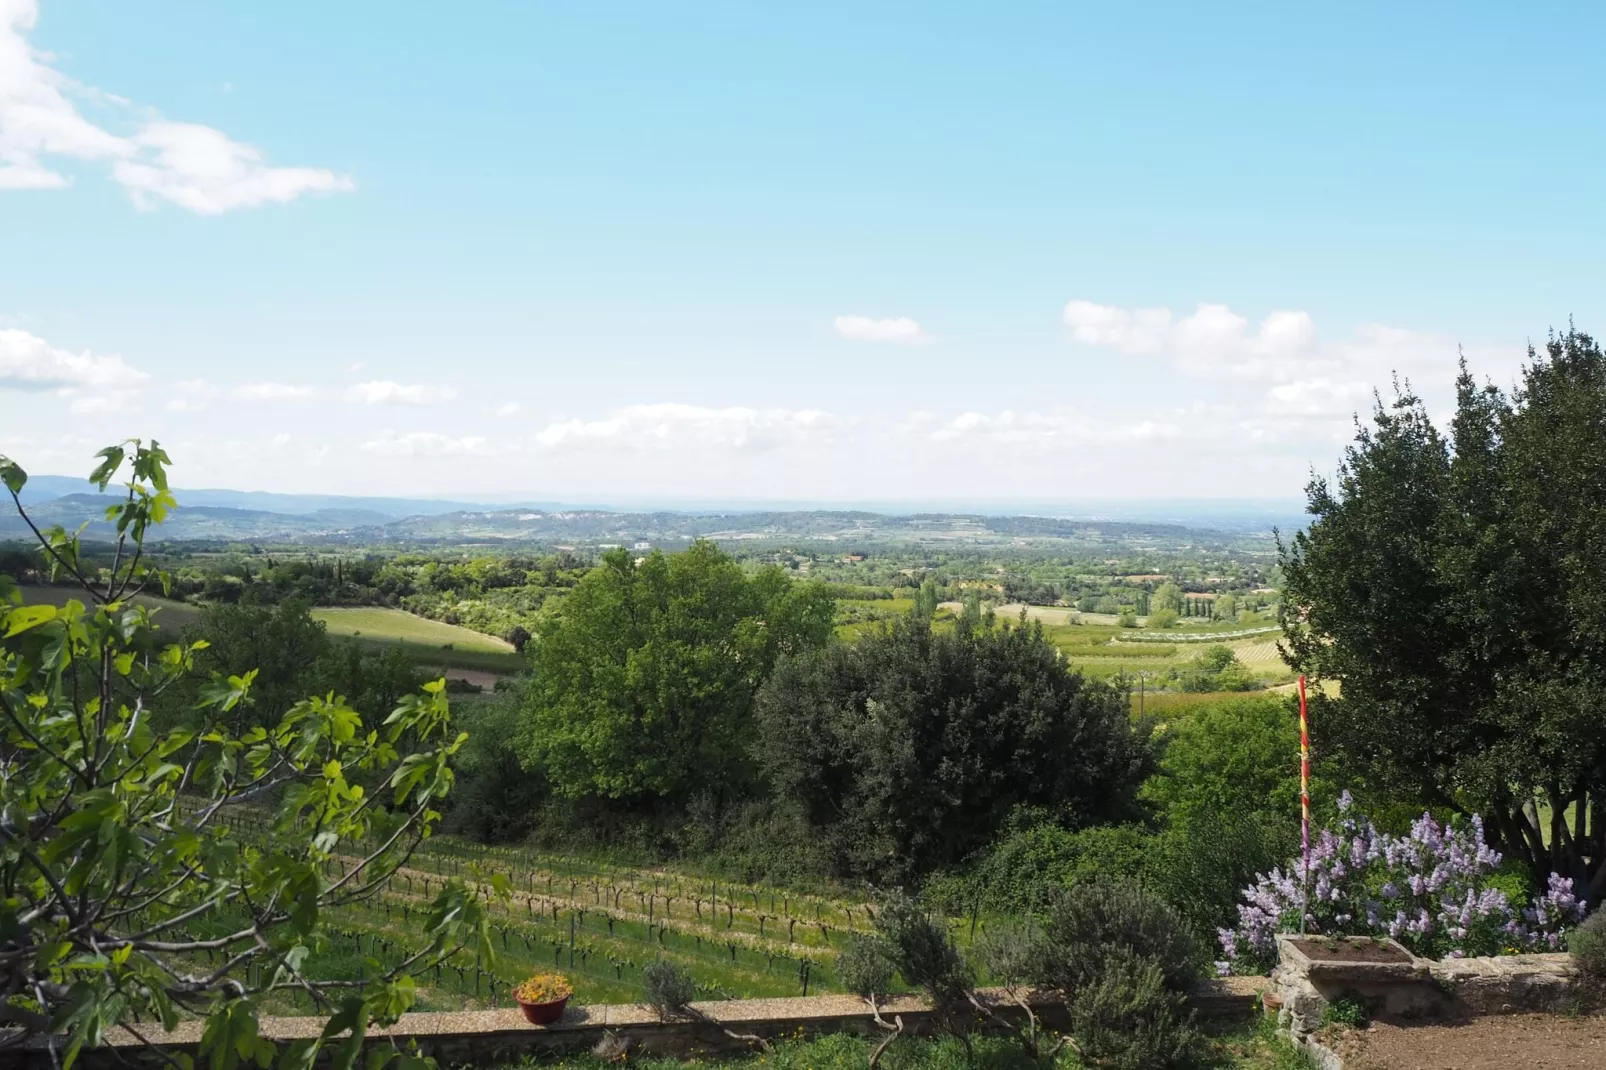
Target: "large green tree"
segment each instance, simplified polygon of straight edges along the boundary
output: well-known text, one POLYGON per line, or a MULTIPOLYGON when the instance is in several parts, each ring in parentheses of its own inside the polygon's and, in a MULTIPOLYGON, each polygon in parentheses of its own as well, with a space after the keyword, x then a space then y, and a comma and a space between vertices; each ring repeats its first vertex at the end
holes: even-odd
POLYGON ((1340 683, 1340 698, 1317 697, 1313 711, 1315 738, 1386 793, 1485 818, 1490 837, 1508 854, 1529 862, 1538 880, 1551 871, 1572 877, 1599 898, 1606 885, 1606 588, 1606 356, 1589 336, 1571 330, 1530 355, 1519 386, 1511 394, 1477 383, 1464 367, 1457 385, 1457 410, 1448 437, 1437 431, 1418 398, 1403 392, 1359 431, 1332 484, 1317 478, 1308 487, 1312 524, 1283 549, 1285 649, 1298 671, 1340 683))
POLYGON ((961 860, 988 843, 1015 807, 1044 807, 1071 827, 1120 817, 1130 811, 1135 789, 1151 767, 1153 755, 1147 729, 1129 719, 1127 693, 1072 672, 1037 624, 1016 626, 962 619, 950 628, 936 630, 928 619, 912 615, 854 644, 839 644, 779 666, 760 695, 757 755, 780 798, 796 805, 829 842, 843 872, 880 879, 903 879, 961 860))
MULTIPOLYGON (((442 680, 401 699, 387 715, 359 712, 337 693, 290 702, 241 732, 231 715, 253 695, 255 669, 216 674, 197 692, 194 715, 174 729, 153 724, 152 708, 197 670, 204 642, 166 643, 135 595, 166 578, 146 566, 145 536, 172 508, 163 450, 137 441, 106 449, 92 479, 103 491, 122 474, 126 491, 107 511, 119 538, 105 553, 110 567, 92 567, 73 533, 35 530, 54 580, 75 583, 81 595, 60 605, 24 603, 15 585, 0 576, 0 1026, 0 1048, 53 1034, 64 1067, 118 1025, 153 1045, 182 1017, 204 1018, 200 1057, 215 1070, 242 1065, 306 1070, 320 1057, 342 1068, 354 1064, 369 1022, 392 1020, 412 1003, 416 975, 467 943, 488 951, 482 905, 459 882, 444 888, 429 910, 418 953, 360 985, 309 976, 309 959, 323 944, 328 911, 375 895, 435 822, 435 807, 452 785, 451 759, 464 740, 452 732, 442 680), (287 991, 300 993, 331 1015, 320 1035, 276 1048, 256 1028, 263 1001, 287 991)), ((19 496, 28 476, 17 464, 0 456, 0 480, 25 519, 19 496)), ((166 1056, 176 1070, 194 1065, 187 1055, 166 1056)))
POLYGON ((538 766, 555 791, 572 797, 595 796, 635 803, 662 800, 679 803, 706 792, 727 797, 746 788, 751 778, 750 743, 754 695, 779 657, 816 648, 830 638, 835 604, 822 584, 794 581, 775 566, 750 575, 712 543, 698 542, 679 554, 653 553, 638 562, 622 549, 609 551, 550 617, 542 622, 532 643, 532 678, 519 743, 527 765, 538 766))

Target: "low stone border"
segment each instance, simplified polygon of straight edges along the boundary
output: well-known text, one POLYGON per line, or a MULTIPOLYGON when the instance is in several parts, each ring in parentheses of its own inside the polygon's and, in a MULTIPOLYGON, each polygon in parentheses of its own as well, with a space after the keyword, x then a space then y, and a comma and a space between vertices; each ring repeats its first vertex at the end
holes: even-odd
POLYGON ((1324 1070, 1342 1070, 1341 1058, 1314 1038, 1329 1004, 1347 995, 1357 995, 1373 1006, 1374 1014, 1403 1020, 1444 1019, 1527 1012, 1564 1012, 1576 1006, 1582 995, 1574 963, 1568 954, 1530 954, 1439 960, 1420 959, 1393 940, 1380 941, 1402 959, 1394 962, 1343 961, 1308 957, 1295 944, 1300 935, 1278 935, 1279 964, 1272 973, 1269 1002, 1279 1010, 1279 1021, 1297 1045, 1306 1048, 1324 1070))
MULTIPOLYGON (((449 1013, 408 1013, 393 1027, 371 1031, 365 1045, 412 1044, 446 1064, 490 1064, 514 1060, 524 1055, 586 1050, 611 1033, 638 1051, 682 1055, 742 1048, 743 1044, 723 1034, 719 1027, 768 1039, 844 1032, 883 1036, 865 1002, 850 995, 703 1002, 691 1005, 710 1022, 687 1020, 660 1022, 651 1010, 636 1004, 570 1005, 561 1021, 550 1026, 529 1026, 517 1008, 449 1013)), ((1190 995, 1190 1003, 1205 1018, 1244 1017, 1256 1013, 1267 979, 1245 977, 1210 981, 1190 995)), ((909 1034, 929 1033, 934 1025, 932 1009, 923 998, 908 996, 889 999, 881 1004, 883 1018, 901 1017, 909 1034)), ((82 1052, 77 1066, 99 1070, 138 1055, 142 1043, 122 1031, 112 1031, 106 1047, 82 1052)), ((260 1024, 262 1036, 280 1042, 319 1036, 325 1019, 317 1017, 265 1017, 260 1024)), ((42 1070, 53 1065, 49 1039, 38 1038, 20 1047, 0 1051, 0 1069, 42 1070)), ((153 1034, 170 1051, 196 1052, 202 1023, 186 1021, 173 1032, 153 1034)), ((1029 1000, 1045 1027, 1064 1027, 1063 1004, 1045 993, 1029 1000)), ((1000 989, 983 989, 977 997, 1004 1017, 1020 1014, 1000 989)))

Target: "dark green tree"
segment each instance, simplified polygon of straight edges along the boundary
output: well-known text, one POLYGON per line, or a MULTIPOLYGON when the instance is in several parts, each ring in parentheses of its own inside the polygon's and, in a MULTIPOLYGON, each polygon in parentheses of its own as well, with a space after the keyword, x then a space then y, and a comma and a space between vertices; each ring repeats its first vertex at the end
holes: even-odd
POLYGON ((1296 670, 1341 684, 1341 698, 1316 697, 1312 713, 1317 745, 1334 750, 1381 791, 1453 812, 1483 815, 1490 838, 1507 854, 1527 861, 1538 881, 1551 871, 1572 877, 1597 898, 1606 890, 1606 797, 1606 542, 1606 358, 1591 337, 1571 330, 1531 356, 1514 394, 1477 384, 1464 367, 1457 384, 1457 410, 1448 439, 1436 430, 1419 399, 1405 391, 1376 411, 1346 453, 1334 484, 1315 478, 1308 488, 1312 524, 1282 549, 1284 647, 1296 670))
POLYGON ((828 841, 842 871, 882 880, 905 879, 960 860, 987 844, 1017 805, 1043 806, 1071 827, 1119 817, 1127 811, 1153 757, 1148 731, 1130 720, 1125 692, 1070 671, 1038 625, 972 625, 962 619, 953 630, 937 631, 924 619, 909 617, 850 646, 838 643, 812 656, 791 659, 778 667, 758 698, 760 730, 755 753, 781 799, 796 806, 828 841))

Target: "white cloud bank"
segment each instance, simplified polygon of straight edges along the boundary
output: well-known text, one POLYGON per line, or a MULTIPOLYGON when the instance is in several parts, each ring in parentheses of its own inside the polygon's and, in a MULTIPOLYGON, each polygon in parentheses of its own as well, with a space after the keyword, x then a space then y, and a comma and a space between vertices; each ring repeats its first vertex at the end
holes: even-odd
POLYGON ((260 150, 207 126, 151 118, 125 137, 86 119, 73 97, 94 99, 125 109, 126 100, 82 86, 51 66, 51 57, 32 48, 27 36, 38 20, 37 0, 0 0, 0 190, 57 189, 70 185, 72 179, 53 162, 60 159, 110 162, 112 178, 126 188, 137 207, 150 209, 163 200, 203 215, 290 201, 308 193, 349 191, 356 187, 352 178, 321 168, 269 166, 260 150))
POLYGON ((876 318, 860 315, 843 315, 835 318, 833 323, 835 331, 840 337, 855 341, 888 343, 903 345, 916 345, 925 344, 933 340, 923 329, 918 322, 908 317, 876 318))
POLYGON ((87 351, 76 353, 51 345, 44 339, 20 329, 0 329, 0 387, 28 389, 75 388, 128 390, 138 388, 149 378, 146 374, 126 364, 120 355, 96 355, 87 351))
POLYGON ((835 417, 818 410, 761 409, 742 407, 715 408, 676 403, 627 406, 598 419, 572 419, 550 423, 535 435, 535 441, 544 448, 604 448, 622 450, 659 450, 692 447, 712 447, 736 450, 766 449, 816 439, 829 434, 836 423, 835 417))
MULTIPOLYGON (((1201 305, 1192 313, 1112 307, 1078 300, 1062 311, 1071 337, 1085 348, 1079 367, 1038 368, 1030 381, 1007 375, 909 407, 902 392, 860 391, 810 407, 803 399, 767 405, 712 405, 673 401, 610 406, 573 398, 575 409, 552 411, 544 394, 465 387, 463 401, 451 387, 386 379, 224 382, 151 378, 118 355, 63 349, 21 329, 0 329, 0 389, 34 391, 41 404, 0 403, 0 433, 30 438, 47 457, 62 410, 107 416, 67 424, 158 436, 173 447, 186 485, 216 484, 359 493, 501 493, 510 490, 593 502, 617 495, 806 499, 1110 496, 1295 493, 1312 466, 1328 467, 1352 432, 1351 419, 1396 372, 1413 379, 1437 413, 1454 377, 1457 347, 1447 336, 1367 324, 1336 338, 1322 335, 1307 312, 1279 311, 1255 322, 1223 305, 1201 305), (115 419, 159 385, 165 412, 115 419)), ((1502 375, 1521 363, 1520 348, 1479 348, 1468 359, 1479 373, 1502 375)))
MULTIPOLYGON (((1077 299, 1066 304, 1062 317, 1076 342, 1133 357, 1166 359, 1179 374, 1202 381, 1212 381, 1238 396, 1238 407, 1247 410, 1238 428, 1259 438, 1305 434, 1323 438, 1347 434, 1352 415, 1369 409, 1374 389, 1386 393, 1395 374, 1418 383, 1427 394, 1442 394, 1454 379, 1459 348, 1451 336, 1371 324, 1357 326, 1348 338, 1332 340, 1321 337, 1311 316, 1305 311, 1271 311, 1257 326, 1225 305, 1202 303, 1189 315, 1177 315, 1167 308, 1120 308, 1077 299)), ((1515 351, 1482 349, 1469 357, 1482 374, 1504 375, 1516 369, 1515 351)))

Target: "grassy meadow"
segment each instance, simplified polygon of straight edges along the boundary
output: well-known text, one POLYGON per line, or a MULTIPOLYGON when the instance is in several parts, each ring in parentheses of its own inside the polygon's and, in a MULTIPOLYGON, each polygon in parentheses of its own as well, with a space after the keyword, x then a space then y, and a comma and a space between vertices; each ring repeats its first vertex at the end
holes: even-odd
POLYGON ((350 638, 373 646, 396 645, 405 650, 418 664, 431 667, 477 670, 495 673, 516 673, 524 668, 524 659, 504 640, 462 627, 420 617, 401 609, 382 607, 320 607, 312 610, 312 616, 325 624, 328 634, 336 638, 350 638))

